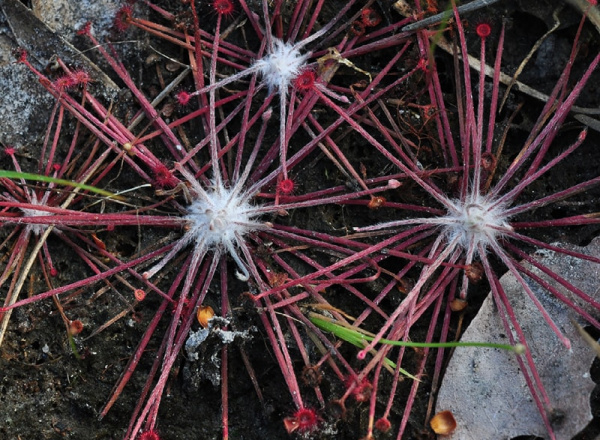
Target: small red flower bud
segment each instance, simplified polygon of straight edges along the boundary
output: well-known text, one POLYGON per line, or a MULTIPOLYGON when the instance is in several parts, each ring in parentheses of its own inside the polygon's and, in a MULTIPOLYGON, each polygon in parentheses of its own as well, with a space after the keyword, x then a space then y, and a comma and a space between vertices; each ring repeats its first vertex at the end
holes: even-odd
POLYGON ((160 440, 160 438, 157 432, 153 430, 149 430, 151 431, 147 431, 140 434, 139 439, 140 440, 160 440))
POLYGON ((483 39, 487 38, 491 33, 491 28, 490 24, 486 23, 481 23, 476 26, 476 32, 479 37, 483 39))
POLYGON ((65 75, 60 77, 53 82, 54 87, 59 91, 63 91, 73 87, 75 83, 71 77, 70 75, 65 75))
POLYGON ((115 28, 120 32, 124 31, 128 28, 131 23, 133 11, 132 7, 129 5, 125 5, 118 10, 115 16, 114 23, 115 28))
POLYGON ((373 27, 378 25, 381 23, 382 19, 378 12, 372 8, 364 8, 361 13, 361 20, 363 24, 367 27, 373 27))
POLYGON ((300 91, 305 92, 309 91, 313 89, 316 78, 314 71, 309 69, 305 69, 301 74, 297 76, 294 82, 295 88, 300 91))
POLYGON ((391 429, 391 422, 386 418, 379 418, 375 423, 375 428, 381 432, 386 433, 391 429))
POLYGON ((281 193, 285 195, 287 195, 291 194, 294 190, 295 186, 294 182, 290 179, 289 178, 283 180, 279 183, 278 188, 281 193))
POLYGON ((24 49, 21 48, 16 50, 17 58, 17 62, 20 63, 26 63, 27 61, 27 51, 24 49))
POLYGON ((360 383, 356 382, 356 378, 349 377, 346 381, 346 386, 349 387, 357 383, 352 390, 351 393, 355 400, 359 402, 364 402, 368 401, 371 395, 372 391, 372 384, 367 378, 363 378, 360 383))
POLYGON ((402 183, 395 179, 390 179, 388 182, 388 187, 392 189, 396 189, 402 186, 402 183))
POLYGON ((69 321, 68 330, 69 334, 72 336, 79 334, 83 330, 84 326, 82 322, 79 320, 69 321))
POLYGON ((91 78, 89 74, 85 71, 81 69, 80 69, 73 71, 70 76, 74 84, 77 85, 86 86, 90 81, 91 83, 91 78))
POLYGON ((176 98, 178 102, 181 106, 187 106, 191 98, 191 96, 188 92, 184 91, 179 91, 181 92, 177 93, 176 98))
POLYGON ((87 36, 91 35, 91 25, 92 25, 91 21, 89 21, 85 23, 85 24, 78 32, 77 30, 77 35, 87 36))
POLYGON ((165 165, 159 165, 153 170, 155 182, 154 183, 156 187, 161 188, 172 188, 176 186, 178 182, 177 178, 173 174, 165 165))
POLYGON ((265 122, 267 122, 272 117, 273 111, 272 107, 270 107, 262 114, 261 119, 265 122))
POLYGON ((423 72, 427 72, 429 69, 428 59, 422 58, 418 61, 417 66, 417 68, 423 71, 423 72))
POLYGON ((301 408, 291 417, 286 417, 284 420, 284 424, 286 431, 290 434, 296 431, 303 433, 313 432, 316 429, 319 422, 319 417, 314 409, 306 408, 301 408))
POLYGON ((366 378, 353 390, 352 394, 357 402, 364 402, 368 401, 371 396, 372 390, 372 384, 366 378))
POLYGON ((356 36, 361 36, 365 34, 365 26, 363 22, 358 20, 355 20, 350 26, 350 32, 356 36))
POLYGON ((91 235, 92 240, 98 248, 102 250, 106 250, 106 246, 104 242, 93 233, 91 235))
POLYGON ((146 292, 142 289, 135 289, 134 292, 134 296, 137 301, 142 301, 144 300, 146 296, 146 292))
POLYGON ((234 6, 232 1, 230 0, 215 0, 213 3, 213 8, 217 14, 221 15, 230 16, 234 11, 234 6))

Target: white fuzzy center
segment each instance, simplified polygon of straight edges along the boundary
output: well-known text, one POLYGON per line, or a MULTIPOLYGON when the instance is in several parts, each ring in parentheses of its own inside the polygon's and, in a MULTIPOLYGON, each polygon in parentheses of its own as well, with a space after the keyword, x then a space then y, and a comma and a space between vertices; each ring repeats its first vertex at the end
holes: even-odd
POLYGON ((189 207, 187 218, 190 227, 188 233, 194 236, 197 242, 203 242, 205 247, 210 249, 219 246, 228 248, 236 242, 236 237, 240 238, 250 230, 251 218, 249 213, 252 209, 251 205, 238 197, 227 188, 216 188, 212 191, 208 192, 197 198, 189 207))
POLYGON ((458 238, 461 247, 465 250, 470 248, 477 250, 480 244, 485 248, 495 241, 506 231, 512 229, 508 223, 507 218, 503 215, 504 207, 500 205, 494 206, 493 201, 488 201, 479 196, 474 197, 466 197, 467 202, 454 202, 456 207, 456 212, 449 214, 445 217, 445 228, 450 242, 458 238))
MULTIPOLYGON (((24 217, 36 217, 54 215, 48 212, 34 209, 24 208, 19 208, 23 213, 24 217)), ((38 236, 44 233, 47 228, 47 225, 35 224, 30 224, 25 227, 38 236)), ((36 204, 38 203, 33 203, 36 204)))
POLYGON ((279 89, 279 93, 287 93, 287 89, 290 84, 300 73, 303 67, 306 63, 307 55, 302 55, 299 49, 290 44, 275 38, 273 40, 273 51, 255 63, 261 73, 263 80, 270 90, 279 89))
POLYGON ((194 246, 194 258, 200 260, 208 251, 212 251, 219 255, 224 251, 232 257, 239 269, 237 273, 238 278, 242 280, 249 280, 249 273, 247 267, 238 254, 238 248, 245 246, 243 238, 248 232, 262 228, 263 224, 251 220, 259 215, 248 201, 248 197, 244 197, 220 184, 216 184, 208 190, 203 189, 190 173, 182 171, 191 184, 191 194, 194 198, 184 219, 186 223, 186 233, 159 262, 143 274, 144 278, 148 279, 156 274, 162 268, 179 252, 186 246, 190 244, 194 246))

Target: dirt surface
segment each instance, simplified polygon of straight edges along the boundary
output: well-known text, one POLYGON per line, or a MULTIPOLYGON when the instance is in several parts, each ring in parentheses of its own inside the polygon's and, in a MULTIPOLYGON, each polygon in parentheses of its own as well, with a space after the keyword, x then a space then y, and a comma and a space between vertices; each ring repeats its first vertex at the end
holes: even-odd
MULTIPOLYGON (((118 401, 105 418, 97 419, 160 301, 150 297, 132 310, 119 291, 98 285, 73 298, 63 298, 66 313, 84 322, 85 331, 75 338, 75 350, 69 344, 62 319, 51 299, 16 309, 0 352, 0 438, 13 440, 62 439, 110 440, 122 438, 154 358, 146 355, 118 401), (92 333, 123 311, 123 317, 97 334, 92 333)), ((293 410, 287 387, 274 360, 253 305, 241 297, 236 297, 236 325, 249 331, 229 345, 230 439, 289 439, 281 421, 293 410), (247 355, 263 394, 262 405, 247 372, 242 351, 247 355)), ((159 431, 163 440, 221 438, 219 371, 221 342, 209 339, 196 361, 181 355, 173 368, 159 412, 159 431)), ((0 16, 0 68, 3 93, 0 97, 2 147, 15 146, 18 160, 24 170, 35 171, 48 118, 54 102, 23 65, 12 64, 12 50, 24 44, 23 36, 15 36, 10 26, 15 17, 0 16)), ((526 1, 503 1, 494 7, 464 17, 468 29, 491 16, 494 27, 506 21, 504 72, 512 74, 531 48, 553 23, 551 12, 562 3, 548 0, 535 9, 526 1)), ((562 72, 578 22, 579 12, 566 5, 560 16, 562 25, 549 37, 528 64, 519 80, 546 94, 562 72)), ((600 165, 600 133, 590 130, 585 144, 531 189, 537 198, 597 176, 600 165)), ((133 32, 124 36, 107 29, 101 37, 124 40, 117 47, 125 66, 140 83, 142 90, 150 95, 159 88, 154 69, 145 67, 147 58, 158 51, 176 58, 182 55, 167 43, 133 32)), ((395 218, 397 211, 390 209, 371 211, 329 206, 308 212, 289 213, 288 224, 327 233, 395 218)), ((91 17, 69 16, 69 27, 56 18, 53 27, 106 73, 107 78, 97 78, 96 91, 106 99, 114 97, 115 113, 128 119, 128 95, 116 77, 83 40, 73 35, 72 28, 91 17)), ((507 138, 504 167, 516 156, 543 104, 513 89, 499 124, 522 102, 522 107, 507 138)), ((130 228, 113 232, 101 231, 97 237, 124 259, 133 257, 140 248, 146 248, 165 238, 164 231, 130 228)), ((329 414, 317 439, 356 439, 366 431, 368 404, 351 403, 344 421, 333 422, 329 414)), ((538 220, 600 211, 600 192, 596 188, 532 214, 538 220)), ((67 284, 89 275, 89 270, 58 237, 47 242, 59 273, 57 284, 67 284)), ((349 184, 348 179, 320 155, 315 155, 302 172, 302 191, 316 189, 324 179, 329 184, 349 184)), ((426 377, 409 422, 406 439, 431 439, 436 437, 424 423, 429 401, 429 381, 426 377)), ((531 233, 533 237, 549 242, 564 241, 583 247, 599 234, 599 226, 589 226, 531 233)), ((364 146, 347 136, 340 141, 352 163, 363 163, 369 177, 378 175, 387 164, 365 152, 364 146)), ((580 56, 572 71, 577 79, 600 45, 600 37, 592 25, 585 25, 580 56)), ((436 55, 439 70, 445 74, 444 91, 452 100, 454 77, 452 57, 440 50, 436 55)), ((577 105, 586 108, 600 108, 600 78, 597 73, 577 105)), ((572 140, 571 134, 583 126, 571 117, 564 125, 551 151, 562 152, 572 140)), ((470 306, 464 318, 467 325, 488 292, 481 286, 470 293, 470 306)), ((34 293, 43 288, 43 277, 35 265, 24 291, 34 293)), ((125 171, 114 176, 113 191, 133 187, 136 180, 125 171)), ((423 150, 418 158, 426 169, 434 169, 442 163, 433 151, 423 150)), ((48 48, 36 52, 35 39, 28 48, 40 69, 50 62, 48 48)), ((410 187, 394 201, 420 203, 424 196, 410 187)), ((358 67, 374 71, 388 60, 371 57, 358 67)), ((389 18, 400 19, 388 0, 376 2, 389 18)), ((345 304, 347 313, 358 314, 364 305, 349 298, 345 304)), ((600 416, 598 385, 591 404, 597 423, 600 416)), ((341 391, 325 377, 322 387, 332 397, 341 391)), ((420 116, 417 111, 400 109, 404 124, 420 116)), ((347 82, 365 80, 361 72, 347 68, 347 82)), ((153 200, 153 191, 143 187, 136 196, 139 201, 153 200)), ((156 2, 172 12, 182 8, 179 2, 156 2)), ((376 281, 363 287, 369 296, 383 285, 376 281)), ((11 160, 3 154, 0 163, 1 169, 14 169, 11 160)), ((578 440, 593 439, 599 433, 590 427, 578 440)), ((597 384, 600 379, 599 366, 595 363, 591 375, 597 384)), ((496 50, 498 32, 490 36, 490 49, 496 50)), ((4 265, 11 250, 3 247, 0 264, 4 265)), ((390 416, 396 422, 404 409, 396 407, 390 416)), ((400 385, 400 395, 406 395, 411 387, 407 382, 400 385)), ((428 330, 422 327, 411 334, 416 340, 428 330)), ((0 231, 1 242, 11 233, 5 225, 0 231)), ((152 354, 159 348, 159 339, 147 347, 152 354)), ((394 100, 413 90, 396 90, 394 100)), ((165 274, 164 285, 170 284, 174 271, 165 274)), ((115 11, 118 6, 106 4, 103 13, 115 11)), ((327 15, 336 10, 336 2, 329 2, 327 15)), ((96 27, 108 27, 104 16, 96 27)), ((66 51, 57 46, 56 51, 64 57, 66 51)), ((354 358, 350 347, 346 358, 354 358)), ((391 307, 392 297, 383 306, 391 307)), ((218 291, 217 280, 211 290, 218 291)))

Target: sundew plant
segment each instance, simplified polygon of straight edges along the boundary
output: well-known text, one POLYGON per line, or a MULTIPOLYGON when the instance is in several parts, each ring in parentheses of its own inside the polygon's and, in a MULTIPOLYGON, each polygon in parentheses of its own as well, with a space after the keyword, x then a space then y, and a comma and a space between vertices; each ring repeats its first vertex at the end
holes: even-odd
MULTIPOLYGON (((600 61, 600 55, 595 55, 580 78, 571 81, 571 68, 578 52, 575 43, 562 73, 531 132, 514 158, 505 165, 507 131, 498 130, 497 122, 504 29, 500 30, 491 83, 491 99, 486 99, 486 43, 492 31, 491 25, 484 23, 477 25, 474 30, 480 40, 479 75, 473 79, 468 63, 466 37, 459 15, 455 10, 452 29, 455 33, 455 55, 457 125, 451 122, 451 108, 442 88, 439 73, 433 60, 428 58, 426 87, 428 100, 421 101, 420 108, 427 108, 428 139, 436 139, 434 147, 448 169, 459 169, 443 178, 422 176, 420 163, 406 153, 401 143, 391 136, 394 131, 374 108, 369 111, 368 124, 350 123, 372 148, 417 184, 411 191, 422 191, 423 204, 397 203, 386 205, 398 212, 398 219, 353 228, 375 242, 370 249, 405 260, 393 274, 393 280, 379 292, 373 303, 383 304, 400 285, 406 296, 388 312, 390 317, 374 327, 376 334, 357 356, 370 362, 359 374, 359 378, 371 378, 372 388, 367 438, 373 435, 373 428, 388 431, 392 427, 388 416, 397 403, 399 368, 408 357, 406 350, 393 351, 389 345, 378 345, 380 338, 409 340, 417 322, 425 318, 429 324, 426 340, 449 338, 453 315, 467 307, 469 291, 473 284, 486 278, 510 342, 528 343, 499 279, 503 268, 511 273, 521 285, 523 295, 527 295, 538 307, 541 318, 567 349, 570 344, 542 306, 529 283, 533 283, 558 299, 596 328, 600 325, 589 309, 600 310, 600 302, 589 292, 583 292, 527 254, 530 249, 549 250, 600 264, 599 259, 550 244, 529 235, 526 231, 598 224, 598 213, 591 212, 564 217, 536 220, 532 213, 591 189, 600 184, 600 177, 592 178, 552 194, 537 195, 529 190, 585 142, 587 131, 581 128, 562 152, 551 148, 569 112, 600 61), (391 355, 397 368, 390 387, 382 388, 383 368, 391 355), (544 273, 545 279, 535 274, 526 264, 544 273), (387 403, 380 408, 382 395, 388 395, 387 403), (562 289, 572 292, 575 299, 567 298, 562 289)), ((525 379, 550 435, 554 439, 550 418, 554 405, 549 398, 528 350, 518 358, 525 379)), ((398 432, 398 439, 404 435, 420 383, 416 380, 412 385, 398 432)), ((425 58, 431 53, 430 31, 419 31, 419 45, 425 58)), ((441 349, 436 357, 432 383, 437 386, 444 357, 441 349)), ((424 373, 428 351, 424 349, 417 371, 410 371, 418 375, 424 373)), ((373 314, 368 306, 354 323, 360 324, 373 314)), ((578 43, 583 20, 575 37, 578 43)))
MULTIPOLYGON (((116 233, 131 226, 163 236, 154 246, 140 242, 141 252, 126 261, 98 243, 94 248, 105 263, 94 265, 90 276, 5 305, 4 314, 32 302, 108 282, 138 304, 151 295, 160 301, 146 330, 100 416, 107 417, 147 351, 152 351, 154 361, 124 438, 158 438, 158 432, 168 432, 168 423, 159 424, 159 409, 170 375, 185 346, 189 353, 203 344, 203 337, 190 338, 190 331, 202 326, 221 339, 217 364, 222 436, 228 439, 230 426, 228 344, 237 343, 242 353, 253 328, 243 326, 236 312, 249 302, 255 309, 254 321, 262 323, 261 333, 289 391, 289 406, 280 409, 280 430, 307 435, 339 421, 326 420, 323 411, 332 397, 321 385, 321 365, 329 365, 333 387, 356 394, 358 371, 336 348, 336 342, 308 319, 302 302, 344 320, 344 313, 327 302, 327 289, 335 284, 386 317, 356 286, 377 279, 381 273, 377 261, 358 251, 366 246, 347 237, 345 228, 316 231, 293 219, 299 217, 307 219, 319 208, 321 215, 331 215, 339 205, 351 203, 375 209, 383 200, 378 194, 401 185, 394 176, 376 179, 356 170, 338 145, 351 130, 349 123, 362 110, 418 71, 417 67, 399 73, 395 66, 411 43, 399 29, 406 20, 384 25, 373 3, 349 2, 331 18, 322 18, 323 1, 312 7, 308 1, 298 2, 290 13, 291 23, 282 25, 284 2, 262 2, 257 11, 246 4, 218 0, 206 5, 213 17, 208 26, 193 2, 173 14, 146 2, 161 23, 135 18, 134 10, 128 6, 117 12, 116 27, 136 26, 176 46, 186 57, 176 61, 178 77, 157 65, 157 81, 162 89, 152 102, 143 87, 138 86, 111 46, 95 40, 91 24, 80 30, 137 101, 120 119, 118 107, 109 106, 94 96, 83 73, 57 61, 64 75, 52 79, 30 63, 24 53, 20 57, 61 106, 96 139, 103 158, 109 155, 112 166, 99 173, 92 183, 101 186, 123 170, 139 183, 138 190, 151 203, 87 211, 81 205, 48 211, 50 215, 1 216, 4 227, 19 224, 30 230, 46 228, 67 229, 88 244, 84 229, 104 227, 116 233), (396 55, 376 69, 361 59, 392 47, 396 55), (334 166, 342 181, 318 176, 334 166), (346 77, 365 77, 357 84, 350 84, 346 77), (325 160, 331 166, 321 167, 318 160, 325 160), (233 23, 244 23, 244 33, 233 23), (128 282, 117 278, 127 272, 128 282), (149 184, 154 193, 144 192, 149 184)), ((263 405, 260 376, 247 361, 248 374, 263 405)), ((10 208, 24 212, 13 200, 10 208)))
MULTIPOLYGON (((558 154, 551 147, 569 112, 599 62, 597 55, 577 82, 570 81, 576 48, 528 137, 511 162, 504 157, 506 133, 497 133, 497 108, 504 30, 500 34, 489 100, 485 94, 486 78, 482 72, 476 79, 458 54, 467 55, 465 32, 456 10, 451 30, 455 34, 456 100, 448 100, 433 57, 432 30, 404 33, 401 28, 410 21, 380 7, 383 2, 349 0, 334 12, 326 1, 181 1, 168 10, 147 0, 118 10, 114 27, 157 44, 140 69, 124 65, 112 44, 96 40, 91 23, 80 30, 81 38, 112 72, 132 99, 108 103, 93 94, 94 86, 84 72, 58 61, 60 74, 47 74, 21 55, 20 59, 56 99, 59 118, 72 118, 78 128, 56 168, 43 154, 37 174, 71 179, 110 190, 98 204, 80 196, 77 184, 59 192, 54 183, 29 189, 19 179, 3 180, 0 222, 21 245, 52 230, 69 241, 89 270, 88 276, 59 285, 56 281, 20 300, 12 289, 1 311, 3 315, 37 301, 109 286, 130 301, 130 309, 151 310, 146 329, 122 368, 122 374, 98 417, 108 420, 146 359, 150 366, 123 438, 153 440, 168 438, 177 429, 160 406, 181 369, 203 377, 197 393, 216 388, 219 399, 201 419, 217 419, 216 428, 223 438, 241 438, 235 418, 251 404, 231 399, 240 372, 231 367, 241 365, 263 412, 260 429, 275 419, 272 435, 333 438, 346 426, 357 436, 358 411, 367 407, 367 422, 359 427, 370 440, 377 430, 405 437, 413 406, 426 379, 428 347, 416 352, 379 342, 409 340, 418 323, 425 327, 425 342, 448 340, 453 312, 466 307, 472 284, 486 277, 512 343, 528 345, 498 279, 500 266, 514 274, 533 301, 539 304, 524 278, 528 276, 595 326, 600 325, 581 305, 599 303, 526 255, 526 250, 538 247, 590 259, 520 232, 525 229, 558 228, 599 222, 594 213, 537 221, 523 216, 594 187, 600 178, 593 178, 557 193, 532 199, 525 192, 586 141, 584 129, 558 154), (139 242, 135 254, 124 259, 93 233, 128 234, 136 228, 139 242), (524 267, 524 258, 578 298, 574 302, 524 267), (352 340, 359 349, 328 333, 336 324, 367 336, 352 340), (393 115, 391 105, 422 112, 419 124, 405 124, 400 111, 393 115), (411 190, 418 200, 401 200, 411 190), (80 129, 92 140, 82 144, 80 129)), ((529 352, 518 358, 534 399, 552 434, 547 414, 551 405, 529 352)), ((480 40, 480 71, 485 72, 486 44, 493 28, 484 23, 474 29, 480 40)), ((19 269, 26 253, 19 253, 3 267, 1 286, 19 269)), ((432 380, 434 390, 442 370, 444 351, 439 349, 432 380)), ((52 274, 49 253, 40 239, 42 268, 52 274)), ((565 345, 569 344, 540 306, 540 314, 565 345)), ((62 147, 57 135, 48 145, 52 152, 62 147)), ((7 150, 15 170, 20 165, 7 150)))

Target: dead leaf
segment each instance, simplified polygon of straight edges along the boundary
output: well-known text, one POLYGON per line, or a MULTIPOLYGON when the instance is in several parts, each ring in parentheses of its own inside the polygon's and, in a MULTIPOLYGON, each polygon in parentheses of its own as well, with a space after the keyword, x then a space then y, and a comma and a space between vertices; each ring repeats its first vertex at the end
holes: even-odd
MULTIPOLYGON (((461 348, 456 350, 449 364, 439 392, 436 411, 451 410, 459 425, 451 436, 443 438, 456 440, 509 439, 517 436, 528 435, 549 438, 542 419, 527 387, 514 354, 506 351, 476 348, 461 348)), ((525 334, 543 383, 554 407, 555 421, 554 427, 557 440, 570 439, 584 428, 592 418, 590 406, 590 395, 595 386, 588 372, 596 354, 581 337, 569 319, 576 319, 583 324, 572 310, 531 282, 531 287, 556 324, 571 341, 571 350, 564 347, 542 318, 539 312, 513 276, 507 273, 501 281, 525 334)), ((600 289, 599 268, 597 264, 549 251, 541 251, 536 254, 536 259, 583 291, 598 298, 600 289)), ((501 321, 490 294, 461 339, 465 341, 507 342, 501 321)), ((596 239, 584 249, 569 245, 569 249, 600 257, 600 239, 596 239)))

